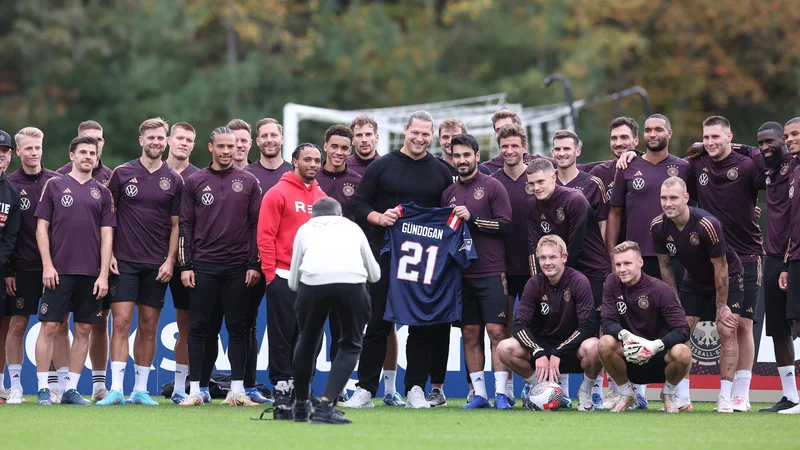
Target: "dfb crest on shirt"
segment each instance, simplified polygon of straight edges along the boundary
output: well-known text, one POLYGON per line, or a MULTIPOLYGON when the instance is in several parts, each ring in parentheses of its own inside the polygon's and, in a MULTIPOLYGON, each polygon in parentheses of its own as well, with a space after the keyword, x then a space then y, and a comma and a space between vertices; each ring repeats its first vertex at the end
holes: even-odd
POLYGON ((163 177, 162 177, 159 183, 159 187, 163 190, 165 191, 170 189, 171 185, 169 178, 163 177))
POLYGON ((61 203, 64 207, 68 207, 72 206, 73 202, 74 201, 72 196, 68 194, 62 196, 61 203))
POLYGON ((484 192, 484 188, 483 187, 480 187, 476 188, 473 194, 474 199, 479 200, 483 198, 485 194, 484 192))
POLYGON ((571 298, 571 293, 569 288, 566 288, 563 294, 563 299, 565 302, 569 302, 571 298))
POLYGON ((787 165, 783 165, 780 170, 780 174, 784 176, 789 172, 789 166, 787 165))
POLYGON ((645 180, 642 178, 638 177, 634 179, 632 183, 633 188, 637 190, 641 190, 645 185, 645 180))
POLYGON ((130 185, 125 186, 125 192, 128 197, 135 197, 138 193, 138 188, 137 186, 133 184, 128 184, 130 185))
POLYGON ((696 232, 692 232, 690 235, 690 239, 689 239, 691 244, 696 246, 699 245, 700 239, 699 240, 699 236, 696 232))
POLYGON ((565 219, 565 213, 563 207, 559 207, 556 212, 556 216, 559 222, 563 222, 565 219))
POLYGON ((637 302, 638 306, 642 309, 647 309, 649 305, 649 301, 647 296, 642 296, 638 298, 637 302))
POLYGON ((677 252, 677 250, 676 246, 672 243, 667 243, 666 246, 671 256, 675 256, 677 252))
POLYGON ((672 166, 668 166, 667 171, 668 176, 672 177, 676 177, 679 174, 678 167, 674 165, 670 165, 672 166))
POLYGON ((201 197, 201 201, 204 205, 208 206, 214 203, 214 196, 210 193, 203 193, 201 197))
POLYGON ((232 184, 232 188, 234 192, 241 192, 243 189, 243 185, 241 181, 237 179, 238 180, 233 180, 232 184))
POLYGON ((346 197, 350 197, 354 195, 355 189, 353 185, 349 183, 345 183, 342 189, 342 192, 346 197))
POLYGON ((619 314, 625 314, 627 311, 627 307, 626 303, 622 301, 618 301, 617 304, 617 309, 619 314))
POLYGON ((540 225, 541 228, 544 233, 550 233, 551 229, 551 227, 549 223, 545 221, 542 221, 540 225))
POLYGON ((544 315, 548 315, 550 310, 550 308, 548 304, 546 303, 541 303, 541 314, 544 315))
POLYGON ((721 344, 717 330, 714 322, 708 321, 703 321, 698 323, 690 337, 693 360, 700 365, 707 366, 717 365, 720 354, 721 344))
POLYGON ((708 184, 709 178, 707 173, 702 173, 699 177, 699 184, 703 185, 704 186, 708 184))
POLYGON ((526 183, 525 188, 525 192, 529 195, 533 195, 534 193, 534 189, 533 184, 529 183, 526 183))
POLYGON ((730 169, 727 173, 727 175, 728 179, 733 181, 737 179, 738 179, 739 176, 737 167, 735 167, 730 169))
POLYGON ((90 193, 93 198, 97 200, 101 199, 101 193, 99 189, 94 187, 93 186, 90 190, 90 193))
POLYGON ((21 197, 20 200, 20 209, 24 211, 29 209, 31 207, 31 203, 28 197, 21 197))
POLYGON ((465 239, 464 238, 463 243, 459 250, 460 251, 462 250, 471 251, 472 247, 473 244, 472 239, 465 239))

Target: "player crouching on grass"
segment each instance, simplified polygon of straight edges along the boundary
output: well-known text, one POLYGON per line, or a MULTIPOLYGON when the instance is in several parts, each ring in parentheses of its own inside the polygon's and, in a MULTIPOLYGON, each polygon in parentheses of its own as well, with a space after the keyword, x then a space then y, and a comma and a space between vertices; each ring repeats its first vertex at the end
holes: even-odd
POLYGON ((691 351, 685 343, 689 337, 689 327, 684 310, 673 291, 663 282, 642 272, 643 262, 638 244, 631 241, 625 241, 614 248, 615 273, 609 274, 605 281, 601 313, 604 335, 600 340, 598 347, 599 356, 606 371, 619 385, 621 397, 611 412, 623 412, 637 401, 630 382, 640 384, 665 383, 661 396, 664 403, 664 410, 669 413, 678 413, 679 409, 674 401, 674 389, 688 373, 692 365, 691 351))
MULTIPOLYGON (((539 240, 536 251, 542 271, 527 281, 516 310, 511 338, 501 341, 497 348, 503 364, 525 379, 527 392, 532 384, 546 381, 558 382, 561 373, 584 373, 584 379, 579 390, 579 411, 590 411, 594 409, 591 396, 591 389, 602 367, 596 351, 598 344, 594 302, 590 284, 586 276, 574 269, 566 267, 567 251, 565 241, 556 235, 546 235, 539 240)), ((527 402, 527 396, 523 394, 523 402, 527 402)))

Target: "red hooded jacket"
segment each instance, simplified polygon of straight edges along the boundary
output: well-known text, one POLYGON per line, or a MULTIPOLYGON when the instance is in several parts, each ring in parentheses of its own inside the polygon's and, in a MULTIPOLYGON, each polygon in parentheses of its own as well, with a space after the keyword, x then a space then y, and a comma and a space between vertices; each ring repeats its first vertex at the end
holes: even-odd
POLYGON ((311 218, 313 202, 327 196, 319 187, 315 179, 308 188, 294 172, 288 172, 283 174, 278 183, 264 195, 259 216, 257 238, 263 273, 266 281, 270 282, 276 277, 276 270, 284 270, 288 273, 291 263, 294 239, 298 229, 311 218))

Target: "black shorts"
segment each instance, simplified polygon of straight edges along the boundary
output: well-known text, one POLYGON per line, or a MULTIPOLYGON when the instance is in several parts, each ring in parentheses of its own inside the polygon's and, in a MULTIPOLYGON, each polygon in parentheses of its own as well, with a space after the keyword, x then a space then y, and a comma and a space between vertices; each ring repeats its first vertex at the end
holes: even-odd
POLYGON ((529 275, 505 275, 506 287, 506 291, 508 296, 516 298, 521 296, 523 292, 525 286, 530 277, 529 275))
POLYGON ((800 261, 790 261, 788 265, 788 286, 787 293, 786 316, 788 320, 800 320, 800 261))
POLYGON ((43 290, 42 271, 20 271, 15 273, 16 281, 16 296, 10 296, 6 301, 6 314, 10 316, 29 316, 34 315, 38 312, 39 303, 43 290))
POLYGON ((642 365, 633 364, 626 362, 627 374, 630 381, 634 384, 639 384, 662 383, 666 381, 665 370, 667 365, 665 358, 668 350, 664 350, 652 356, 648 362, 642 365))
POLYGON ((73 314, 73 321, 79 323, 100 323, 102 319, 101 313, 102 301, 95 298, 93 290, 96 277, 83 275, 59 275, 59 283, 54 290, 45 289, 42 295, 42 299, 38 317, 39 321, 62 322, 67 313, 71 310, 73 314))
POLYGON ((190 289, 184 286, 181 280, 181 271, 175 266, 174 274, 169 283, 169 287, 175 309, 180 310, 190 310, 190 289))
MULTIPOLYGON (((701 321, 715 321, 716 317, 716 292, 715 288, 700 288, 684 281, 679 294, 680 301, 685 311, 686 317, 699 317, 701 321)), ((745 312, 743 308, 743 280, 740 275, 735 279, 729 281, 728 290, 728 300, 727 304, 733 313, 744 317, 745 312)), ((752 319, 753 315, 751 311, 748 318, 752 319)))
POLYGON ((744 270, 744 298, 742 306, 742 312, 741 317, 755 321, 755 312, 757 308, 762 282, 762 261, 760 256, 757 261, 742 263, 744 270))
MULTIPOLYGON (((575 354, 569 355, 564 355, 561 359, 559 366, 559 373, 576 374, 584 372, 582 368, 576 352, 575 354)), ((536 344, 543 348, 546 354, 549 356, 553 350, 559 346, 564 340, 543 338, 539 338, 531 333, 534 337, 536 344)), ((530 364, 534 371, 536 370, 535 364, 535 360, 531 359, 530 364)))
POLYGON ((783 267, 783 257, 777 256, 767 255, 764 262, 764 270, 763 285, 764 293, 766 324, 765 331, 767 336, 774 337, 783 337, 792 335, 793 326, 792 322, 787 319, 787 295, 786 291, 781 290, 778 283, 781 271, 783 267))
POLYGON ((163 308, 167 284, 156 280, 160 265, 129 262, 119 260, 118 264, 119 274, 114 283, 114 289, 110 291, 111 303, 131 302, 159 309, 163 308))
POLYGON ((462 277, 462 312, 461 325, 480 325, 488 323, 504 324, 508 323, 508 300, 501 275, 496 275, 479 278, 468 278, 462 277))

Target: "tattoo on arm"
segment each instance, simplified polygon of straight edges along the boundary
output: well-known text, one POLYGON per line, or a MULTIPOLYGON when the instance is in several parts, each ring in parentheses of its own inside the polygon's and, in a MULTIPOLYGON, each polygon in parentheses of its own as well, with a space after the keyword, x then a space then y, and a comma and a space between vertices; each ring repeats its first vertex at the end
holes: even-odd
POLYGON ((677 299, 678 297, 677 286, 674 272, 671 265, 670 258, 668 255, 663 255, 659 254, 657 257, 659 265, 662 281, 668 285, 675 295, 677 299))
POLYGON ((719 257, 711 260, 714 266, 715 275, 716 303, 717 309, 727 305, 728 297, 728 267, 726 257, 727 256, 723 255, 719 257))

